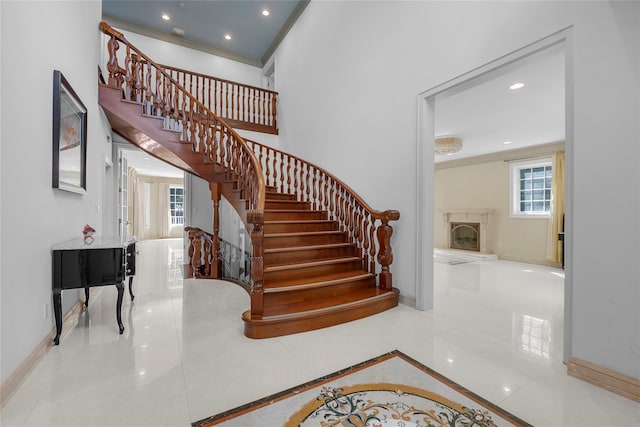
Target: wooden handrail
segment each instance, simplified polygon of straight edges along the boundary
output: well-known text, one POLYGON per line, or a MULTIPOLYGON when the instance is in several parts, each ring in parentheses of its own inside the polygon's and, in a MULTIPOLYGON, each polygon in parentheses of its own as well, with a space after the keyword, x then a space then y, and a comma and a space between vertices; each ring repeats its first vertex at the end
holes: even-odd
POLYGON ((179 68, 160 64, 167 73, 184 88, 218 116, 224 119, 235 128, 258 131, 277 134, 277 92, 245 84, 179 68))
POLYGON ((400 213, 396 210, 379 211, 374 209, 346 184, 324 169, 298 157, 251 140, 244 140, 252 147, 264 171, 266 185, 274 187, 280 192, 294 194, 299 201, 311 202, 313 209, 327 211, 330 219, 337 221, 342 231, 349 231, 352 241, 358 249, 365 262, 365 267, 369 272, 376 273, 375 262, 380 264, 379 287, 389 290, 392 286, 392 278, 389 267, 393 260, 393 256, 390 241, 393 230, 388 222, 400 219, 400 213), (374 239, 374 234, 377 239, 377 251, 374 239))
MULTIPOLYGON (((252 151, 241 136, 231 127, 184 88, 159 65, 130 43, 121 32, 117 31, 103 21, 100 25, 100 29, 112 38, 109 42, 109 61, 107 66, 109 73, 108 85, 121 87, 123 83, 128 83, 127 88, 130 92, 126 97, 131 100, 143 103, 147 114, 155 112, 157 116, 163 116, 166 120, 166 128, 182 132, 185 141, 193 141, 194 151, 201 152, 206 155, 208 160, 219 163, 228 167, 239 176, 255 174, 256 192, 250 199, 250 210, 264 211, 264 183, 259 164, 252 151), (118 41, 128 46, 125 58, 125 68, 119 67, 116 52, 119 48, 118 41), (232 140, 231 147, 220 144, 218 133, 232 140), (239 164, 238 158, 233 158, 231 154, 247 155, 247 164, 239 164), (150 68, 154 68, 155 76, 151 73, 150 68), (237 166, 248 166, 242 169, 237 166), (236 153, 239 149, 243 153, 236 153), (131 49, 136 54, 131 54, 131 49), (151 84, 155 79, 155 85, 151 84)), ((245 189, 253 192, 253 188, 245 189)))
POLYGON ((238 182, 248 205, 246 215, 247 223, 254 225, 251 234, 253 251, 252 262, 252 283, 251 296, 253 316, 254 305, 256 316, 262 316, 263 244, 263 231, 265 196, 265 184, 261 167, 252 150, 237 132, 183 87, 166 71, 128 41, 121 32, 114 29, 105 22, 100 22, 100 30, 111 38, 107 44, 109 58, 107 65, 109 86, 122 89, 126 100, 141 103, 143 114, 163 118, 163 129, 180 133, 181 140, 192 145, 193 151, 202 154, 205 162, 222 166, 227 174, 238 182), (121 43, 125 44, 124 67, 119 66, 117 53, 121 43))

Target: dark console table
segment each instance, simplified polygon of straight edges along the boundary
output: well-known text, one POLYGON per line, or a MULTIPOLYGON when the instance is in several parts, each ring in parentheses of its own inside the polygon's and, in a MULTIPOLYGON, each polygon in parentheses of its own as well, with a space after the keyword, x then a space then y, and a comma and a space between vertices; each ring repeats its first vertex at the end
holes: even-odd
POLYGON ((54 245, 52 249, 53 258, 52 267, 52 282, 53 304, 56 326, 55 346, 59 344, 62 327, 61 296, 62 290, 85 288, 85 303, 88 307, 89 293, 89 287, 98 286, 115 285, 118 292, 116 310, 116 316, 120 335, 125 330, 121 318, 121 310, 125 278, 129 275, 129 290, 132 301, 134 297, 132 290, 132 281, 135 274, 136 242, 132 241, 121 243, 118 237, 96 237, 92 244, 86 244, 82 238, 75 239, 54 245))

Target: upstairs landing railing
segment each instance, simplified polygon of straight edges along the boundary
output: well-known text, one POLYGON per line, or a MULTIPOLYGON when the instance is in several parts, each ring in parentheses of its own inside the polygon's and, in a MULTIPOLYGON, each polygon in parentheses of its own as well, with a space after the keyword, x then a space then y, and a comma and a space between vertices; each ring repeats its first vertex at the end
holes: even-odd
POLYGON ((274 134, 278 134, 277 121, 277 92, 261 88, 169 66, 162 65, 165 71, 176 81, 219 117, 223 118, 227 124, 235 128, 274 134))
POLYGON ((162 118, 164 130, 180 133, 181 142, 190 143, 194 152, 202 154, 202 161, 212 167, 222 167, 228 177, 236 181, 247 203, 246 216, 246 223, 252 225, 251 236, 252 245, 251 272, 251 312, 253 318, 261 318, 263 311, 262 291, 263 273, 263 232, 265 197, 265 186, 262 170, 252 150, 240 136, 224 121, 182 86, 159 65, 130 43, 123 34, 101 21, 100 26, 101 31, 110 37, 107 44, 108 54, 107 68, 108 72, 107 86, 121 90, 124 101, 139 103, 141 107, 141 114, 151 117, 162 118), (125 48, 118 53, 122 44, 125 48))
POLYGON ((251 140, 246 139, 261 164, 266 185, 276 188, 278 192, 293 194, 298 201, 310 202, 314 210, 327 211, 330 220, 337 221, 342 231, 348 232, 349 237, 364 261, 364 268, 372 274, 379 273, 378 285, 382 289, 392 289, 392 276, 389 267, 393 261, 393 254, 390 241, 393 231, 390 221, 397 221, 401 214, 396 210, 377 211, 372 208, 346 184, 322 168, 290 154, 267 146, 251 140))

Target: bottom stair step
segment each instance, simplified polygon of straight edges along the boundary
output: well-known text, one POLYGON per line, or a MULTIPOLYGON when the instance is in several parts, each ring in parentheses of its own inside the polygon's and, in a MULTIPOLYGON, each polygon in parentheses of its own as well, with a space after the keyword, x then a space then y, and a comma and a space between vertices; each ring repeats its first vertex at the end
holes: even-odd
POLYGON ((377 288, 367 288, 354 293, 329 300, 320 300, 312 302, 265 308, 265 312, 261 319, 252 319, 249 310, 242 314, 245 325, 245 336, 252 338, 266 338, 313 330, 336 325, 362 318, 385 311, 398 305, 399 292, 396 288, 386 291, 377 288))

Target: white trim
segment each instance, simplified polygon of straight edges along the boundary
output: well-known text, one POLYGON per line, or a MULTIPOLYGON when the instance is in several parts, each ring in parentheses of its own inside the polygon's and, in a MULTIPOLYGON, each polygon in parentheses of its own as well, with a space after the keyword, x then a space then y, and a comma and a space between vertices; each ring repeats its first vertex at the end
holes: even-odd
POLYGON ((565 185, 566 189, 565 212, 565 283, 563 348, 564 352, 563 359, 566 363, 571 352, 572 312, 571 300, 573 285, 573 276, 571 270, 573 255, 572 237, 573 233, 573 77, 573 50, 572 25, 557 32, 448 81, 418 94, 417 137, 416 143, 417 173, 416 197, 417 201, 416 223, 417 237, 415 259, 416 307, 421 310, 427 310, 433 308, 433 216, 434 204, 433 195, 434 167, 432 142, 434 137, 434 117, 435 95, 448 90, 464 90, 467 86, 476 85, 479 78, 485 77, 488 73, 542 50, 563 42, 565 49, 565 139, 566 168, 565 185))

